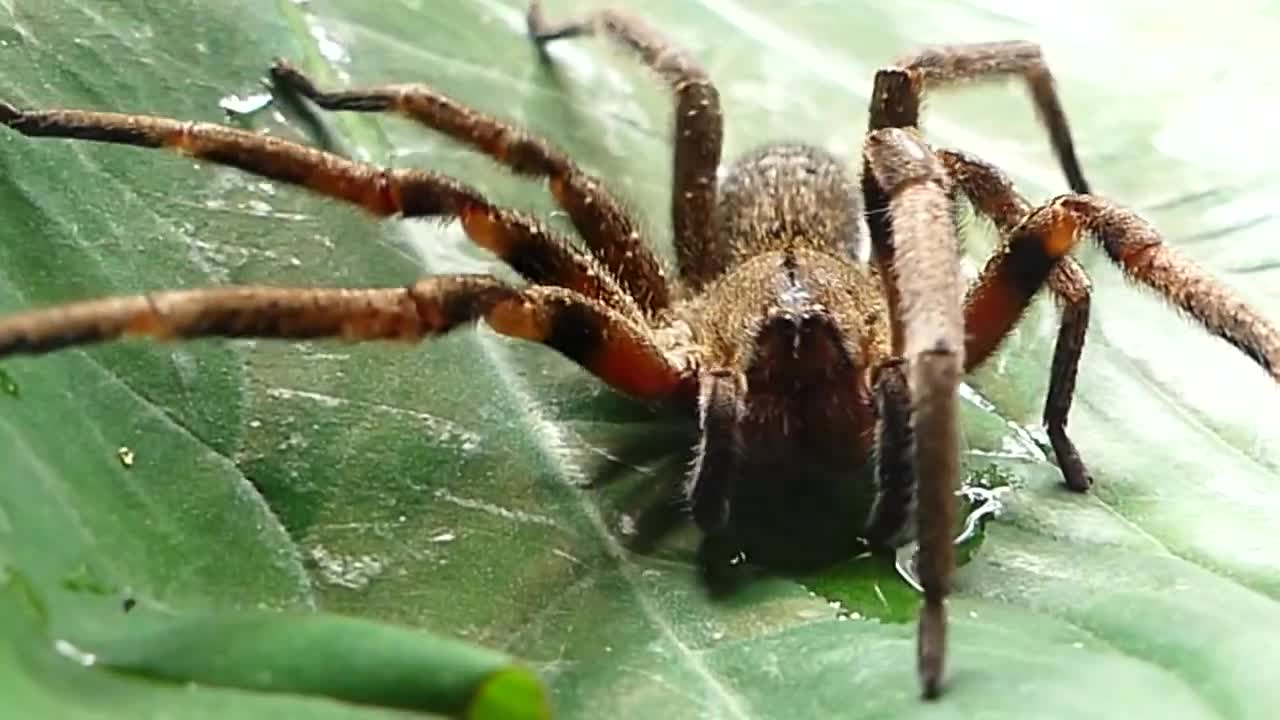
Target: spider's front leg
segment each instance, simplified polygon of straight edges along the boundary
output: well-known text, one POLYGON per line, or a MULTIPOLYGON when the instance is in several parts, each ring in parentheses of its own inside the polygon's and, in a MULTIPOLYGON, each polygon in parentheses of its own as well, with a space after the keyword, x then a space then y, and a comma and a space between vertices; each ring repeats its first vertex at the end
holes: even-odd
POLYGON ((276 83, 308 99, 327 111, 396 112, 479 150, 517 174, 547 178, 554 198, 567 214, 593 254, 608 269, 646 312, 653 313, 670 305, 669 289, 662 269, 652 251, 644 243, 634 221, 599 180, 583 171, 570 157, 544 141, 507 123, 461 104, 426 85, 410 84, 328 91, 321 90, 297 68, 281 59, 270 70, 276 83))
MULTIPOLYGON (((962 286, 957 258, 958 246, 953 223, 953 205, 945 173, 929 147, 911 129, 887 128, 869 133, 864 149, 863 189, 873 248, 890 301, 894 353, 906 361, 907 390, 910 397, 910 455, 916 491, 916 533, 919 544, 918 571, 925 598, 918 631, 918 670, 925 698, 935 698, 940 692, 946 651, 946 598, 950 592, 954 563, 954 493, 959 483, 959 429, 956 400, 965 360, 964 320, 959 301, 962 286)), ((881 443, 888 428, 901 443, 902 429, 882 427, 881 443)))
POLYGON ((142 295, 105 298, 0 316, 0 355, 43 353, 131 336, 176 339, 211 337, 414 341, 441 335, 482 320, 500 334, 546 345, 574 361, 620 391, 641 398, 666 398, 686 388, 688 371, 667 358, 645 328, 596 301, 566 288, 541 286, 516 288, 488 275, 451 275, 425 278, 405 288, 287 288, 247 286, 159 292, 142 295))
POLYGON ((916 491, 912 450, 914 441, 911 423, 911 397, 904 360, 895 358, 876 368, 873 388, 877 412, 876 441, 876 470, 878 494, 869 514, 865 536, 874 548, 894 548, 900 539, 914 536, 913 519, 916 491))
POLYGON ((294 142, 209 123, 187 122, 161 117, 75 110, 20 110, 0 101, 0 122, 27 136, 66 138, 167 149, 297 186, 355 205, 377 216, 430 217, 458 218, 471 241, 495 254, 531 282, 564 287, 601 302, 630 317, 639 318, 642 314, 635 301, 606 269, 527 214, 493 205, 477 190, 447 176, 418 170, 392 169, 356 161, 294 142))

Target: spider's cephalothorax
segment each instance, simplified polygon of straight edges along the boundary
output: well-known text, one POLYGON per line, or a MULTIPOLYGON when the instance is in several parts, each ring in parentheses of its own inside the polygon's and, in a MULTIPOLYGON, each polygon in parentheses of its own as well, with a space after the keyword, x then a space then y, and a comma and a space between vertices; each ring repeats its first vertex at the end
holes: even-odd
MULTIPOLYGON (((855 259, 858 248, 866 242, 860 193, 835 157, 803 145, 772 145, 746 156, 732 167, 716 202, 715 233, 723 253, 723 269, 708 274, 699 293, 677 303, 671 314, 691 327, 699 371, 701 436, 697 463, 686 485, 694 517, 706 533, 729 538, 752 559, 822 563, 850 553, 853 543, 866 536, 867 482, 859 482, 874 446, 875 413, 872 374, 890 358, 890 330, 880 282, 873 270, 855 259)), ((890 523, 898 526, 907 515, 899 496, 890 523)))
POLYGON ((1088 318, 1090 282, 1069 254, 1081 236, 1091 235, 1130 278, 1149 287, 1280 379, 1280 332, 1217 282, 1166 246, 1150 224, 1088 191, 1049 72, 1036 46, 1018 41, 926 49, 876 73, 860 178, 854 180, 836 159, 805 145, 769 145, 737 163, 717 188, 723 126, 717 91, 690 56, 630 14, 608 9, 553 26, 532 5, 528 27, 538 49, 556 39, 599 33, 633 50, 668 82, 676 104, 671 217, 677 258, 676 277, 669 279, 629 216, 601 182, 546 142, 418 84, 325 92, 286 62, 272 68, 277 84, 329 110, 402 113, 477 149, 519 174, 543 178, 582 239, 582 250, 526 214, 494 205, 479 191, 453 178, 426 171, 382 168, 283 140, 216 125, 81 110, 22 110, 0 102, 0 122, 25 135, 65 137, 170 149, 306 188, 384 216, 457 218, 472 241, 496 254, 529 282, 519 287, 489 275, 433 275, 402 288, 223 287, 91 300, 0 317, 0 355, 43 352, 131 335, 178 339, 204 336, 418 340, 482 321, 501 334, 548 345, 622 392, 639 398, 676 400, 695 411, 701 430, 686 491, 696 522, 712 537, 727 537, 763 554, 779 536, 836 554, 860 540, 889 546, 911 527, 920 545, 917 570, 926 597, 919 621, 918 667, 926 697, 939 693, 945 648, 945 602, 953 570, 951 535, 959 462, 956 398, 959 378, 989 356, 1046 284, 1064 308, 1043 421, 1068 487, 1084 492, 1092 481, 1064 430, 1088 318), (917 131, 921 95, 932 85, 1008 75, 1025 79, 1073 193, 1033 208, 998 169, 965 153, 930 148, 917 131), (1002 245, 966 293, 959 278, 953 206, 961 197, 997 225, 1002 245), (869 464, 875 482, 857 482, 869 464))

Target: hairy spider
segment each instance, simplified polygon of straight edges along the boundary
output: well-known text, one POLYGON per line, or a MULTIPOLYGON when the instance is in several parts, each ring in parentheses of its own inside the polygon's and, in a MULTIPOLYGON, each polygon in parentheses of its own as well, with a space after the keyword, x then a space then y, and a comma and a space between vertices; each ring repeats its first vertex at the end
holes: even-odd
POLYGON ((526 214, 494 205, 467 184, 432 172, 379 167, 283 140, 212 124, 78 110, 22 110, 0 102, 0 121, 21 133, 164 148, 306 188, 383 216, 457 218, 472 241, 499 257, 530 282, 520 288, 488 275, 433 275, 401 288, 212 287, 91 300, 0 317, 0 355, 44 352, 136 334, 169 339, 211 336, 416 341, 482 321, 501 334, 547 345, 628 396, 679 403, 700 422, 695 463, 684 487, 694 519, 707 537, 764 557, 778 537, 828 558, 861 541, 887 548, 914 534, 920 545, 918 570, 925 597, 918 633, 918 670, 926 698, 940 693, 945 646, 945 609, 954 563, 951 539, 959 460, 956 401, 959 378, 988 358, 1045 284, 1064 306, 1043 421, 1068 487, 1084 492, 1092 480, 1064 429, 1088 319, 1089 281, 1070 253, 1081 236, 1092 235, 1130 278, 1151 288, 1280 379, 1280 332, 1217 282, 1162 244, 1154 228, 1134 214, 1089 193, 1054 85, 1037 45, 1018 42, 935 47, 876 72, 860 178, 847 174, 840 159, 801 143, 766 145, 736 162, 718 184, 723 121, 716 88, 695 61, 641 21, 618 10, 601 10, 564 24, 547 23, 533 2, 527 20, 538 49, 553 40, 598 33, 630 49, 666 80, 675 99, 674 168, 671 211, 677 258, 676 278, 669 278, 628 214, 601 182, 548 143, 418 84, 326 92, 282 60, 271 69, 276 83, 331 111, 399 112, 490 156, 516 174, 543 178, 580 235, 585 251, 526 214), (1034 208, 997 168, 962 152, 932 149, 917 132, 922 94, 938 84, 1009 76, 1024 78, 1072 192, 1034 208), (966 293, 960 278, 954 214, 962 198, 997 225, 1002 245, 966 293), (870 487, 876 495, 869 512, 850 516, 848 495, 870 487), (869 242, 871 262, 857 260, 869 242))

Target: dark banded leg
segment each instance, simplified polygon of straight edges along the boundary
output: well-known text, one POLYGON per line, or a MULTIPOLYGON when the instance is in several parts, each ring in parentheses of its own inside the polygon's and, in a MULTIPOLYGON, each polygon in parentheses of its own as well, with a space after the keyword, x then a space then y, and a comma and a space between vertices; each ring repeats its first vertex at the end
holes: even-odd
MULTIPOLYGON (((1067 486, 1078 491, 1086 491, 1093 481, 1066 430, 1079 363, 1085 340, 1089 319, 1091 284, 1084 270, 1074 258, 1068 255, 1060 258, 1048 275, 1047 284, 1061 308, 1061 318, 1051 369, 1050 384, 1043 415, 1044 426, 1067 486)), ((965 194, 977 211, 995 222, 1004 243, 1013 236, 1015 229, 1030 213, 1033 208, 999 169, 971 155, 953 151, 938 151, 937 155, 955 183, 955 189, 965 194)), ((984 325, 979 313, 981 306, 966 302, 966 334, 972 345, 966 352, 966 373, 981 364, 1000 342, 1011 327, 984 325)), ((970 299, 982 285, 981 281, 970 292, 970 299)))
POLYGON ((1014 229, 1003 248, 990 260, 966 300, 966 316, 970 329, 968 363, 978 364, 986 358, 1021 315, 1032 295, 1049 279, 1056 263, 1074 248, 1080 234, 1091 234, 1130 280, 1150 288, 1198 322, 1208 332, 1228 342, 1255 361, 1276 380, 1280 382, 1280 331, 1219 281, 1164 243, 1155 229, 1138 215, 1095 196, 1065 195, 1034 211, 1014 229))
POLYGON ((958 247, 953 220, 954 209, 944 168, 914 129, 889 128, 870 132, 864 145, 864 195, 868 217, 887 214, 889 222, 870 223, 873 247, 892 249, 891 275, 883 280, 895 287, 899 301, 892 304, 895 347, 902 347, 911 399, 912 458, 917 497, 916 524, 919 545, 918 570, 925 601, 920 614, 917 660, 923 695, 932 699, 940 693, 946 650, 946 597, 950 593, 954 564, 953 532, 955 508, 954 494, 959 484, 959 428, 957 410, 958 387, 965 360, 964 318, 958 300, 962 286, 957 259, 958 247))
POLYGON ((531 36, 540 48, 550 41, 599 33, 636 52, 644 62, 666 80, 675 95, 674 163, 672 198, 672 218, 676 252, 682 279, 696 290, 720 274, 728 263, 727 249, 718 244, 713 220, 716 208, 717 172, 722 152, 723 122, 718 92, 705 72, 688 54, 640 19, 620 9, 602 9, 582 17, 559 23, 549 23, 543 16, 539 2, 531 2, 527 20, 531 36))
POLYGON ((876 75, 870 110, 870 128, 897 127, 917 127, 923 95, 926 91, 940 86, 957 84, 963 81, 995 79, 1021 75, 1027 83, 1038 115, 1048 131, 1052 146, 1072 191, 1083 194, 1090 191, 1076 155, 1068 123, 1055 87, 1054 81, 1038 45, 1027 42, 997 42, 943 46, 927 48, 899 61, 894 67, 879 70, 876 75))
POLYGON ((878 369, 874 387, 877 411, 876 466, 878 494, 871 510, 865 536, 875 547, 888 548, 897 546, 899 538, 909 534, 915 499, 915 481, 911 451, 913 443, 911 424, 911 399, 904 361, 895 358, 878 369))
POLYGON ((700 430, 700 442, 696 450, 695 462, 687 481, 685 491, 695 522, 707 534, 724 533, 729 523, 729 494, 739 451, 738 442, 735 438, 739 412, 738 393, 734 383, 733 374, 727 371, 709 371, 704 374, 699 391, 698 409, 700 430))
POLYGON ((256 287, 250 286, 173 291, 99 299, 0 316, 0 355, 42 353, 130 336, 175 339, 222 337, 289 339, 335 338, 350 341, 392 340, 413 341, 439 335, 482 320, 501 334, 547 345, 565 355, 618 390, 642 398, 666 398, 684 386, 684 371, 667 360, 644 328, 594 300, 564 288, 543 286, 516 288, 484 274, 427 277, 405 288, 333 289, 256 287))
POLYGON ((1067 434, 1066 427, 1073 398, 1078 368, 1084 345, 1089 322, 1091 283, 1083 268, 1073 257, 1068 256, 1061 259, 1049 275, 1048 284, 1058 302, 1062 314, 1051 367, 1050 382, 1043 415, 1043 423, 1066 484, 1070 489, 1083 492, 1091 486, 1093 481, 1073 442, 1067 434))
POLYGON ((71 110, 21 111, 0 102, 0 121, 27 136, 69 138, 168 149, 308 189, 355 205, 378 216, 433 217, 457 217, 471 240, 498 256, 531 282, 563 286, 605 303, 632 317, 640 316, 634 302, 596 262, 526 214, 493 206, 477 190, 444 175, 408 169, 391 169, 355 161, 289 141, 214 124, 182 121, 160 117, 71 110))
POLYGON ((598 179, 583 172, 572 159, 549 144, 498 119, 472 109, 422 84, 395 85, 330 92, 322 91, 298 69, 281 59, 270 70, 277 84, 311 100, 320 107, 332 111, 396 112, 479 150, 517 174, 548 178, 553 197, 569 216, 590 250, 648 314, 667 307, 670 301, 666 278, 654 254, 643 242, 636 224, 598 179))
POLYGON ((1280 382, 1280 331, 1209 274, 1163 243, 1155 229, 1138 215, 1095 196, 1061 196, 1033 212, 1012 230, 968 294, 965 304, 967 333, 966 366, 977 366, 990 354, 1019 319, 1035 293, 1048 281, 1064 304, 1064 318, 1054 355, 1052 379, 1044 416, 1047 429, 1068 486, 1077 490, 1087 490, 1092 480, 1064 430, 1077 366, 1087 327, 1089 284, 1080 266, 1067 256, 1083 234, 1093 235, 1129 279, 1150 288, 1216 335, 1249 356, 1275 379, 1280 382))

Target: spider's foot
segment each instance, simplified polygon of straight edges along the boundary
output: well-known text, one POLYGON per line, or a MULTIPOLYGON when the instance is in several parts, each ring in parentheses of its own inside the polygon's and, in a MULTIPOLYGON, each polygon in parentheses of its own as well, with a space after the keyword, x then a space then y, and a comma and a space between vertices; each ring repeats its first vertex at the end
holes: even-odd
POLYGON ((9 124, 22 118, 23 112, 14 106, 4 101, 0 101, 0 123, 9 124))
POLYGON ((528 35, 545 59, 545 45, 554 40, 591 34, 592 28, 590 21, 570 22, 554 25, 548 23, 541 9, 541 3, 536 1, 530 3, 526 16, 528 35))
POLYGON ((541 45, 541 36, 546 27, 546 21, 539 2, 530 2, 526 15, 527 30, 531 39, 537 44, 541 45))
POLYGON ((320 94, 318 90, 308 77, 303 74, 297 67, 284 58, 276 58, 269 71, 271 79, 275 84, 305 97, 313 98, 320 94))
POLYGON ((1082 460, 1077 449, 1062 428, 1050 428, 1048 433, 1054 450, 1057 462, 1063 475, 1065 483, 1070 490, 1077 492, 1087 492, 1093 484, 1093 479, 1082 460))
POLYGON ((945 607, 940 598, 928 598, 922 608, 918 633, 917 669, 922 691, 922 697, 927 700, 937 699, 941 693, 944 670, 946 639, 946 622, 945 607))
POLYGON ((1088 492, 1091 488, 1094 482, 1092 477, 1082 465, 1077 471, 1068 471, 1064 468, 1063 472, 1065 483, 1070 490, 1081 493, 1088 492))

